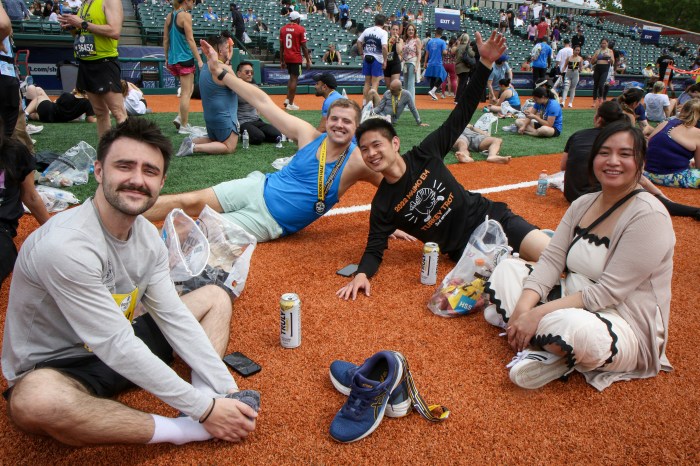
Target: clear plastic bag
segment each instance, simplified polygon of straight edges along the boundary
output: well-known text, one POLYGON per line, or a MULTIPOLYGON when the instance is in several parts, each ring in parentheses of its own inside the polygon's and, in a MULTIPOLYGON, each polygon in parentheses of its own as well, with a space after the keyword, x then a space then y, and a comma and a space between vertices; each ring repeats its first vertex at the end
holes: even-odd
POLYGON ((201 274, 208 262, 210 253, 209 243, 205 235, 193 220, 181 209, 174 209, 166 217, 161 235, 168 249, 169 258, 170 276, 174 282, 180 282, 188 280, 201 274))
POLYGON ((36 189, 49 213, 58 212, 67 209, 70 204, 77 204, 80 202, 73 193, 53 187, 38 185, 36 189))
POLYGON ((428 302, 428 307, 433 313, 445 317, 452 317, 474 313, 483 309, 485 300, 483 295, 485 280, 490 274, 498 261, 509 252, 507 238, 500 223, 487 217, 485 221, 477 227, 471 236, 462 256, 455 267, 448 273, 428 302))
POLYGON ((206 205, 196 223, 208 241, 210 251, 208 260, 206 265, 201 273, 181 284, 183 292, 188 292, 208 284, 216 284, 225 288, 234 296, 238 297, 243 291, 248 274, 252 255, 257 243, 255 238, 239 226, 231 222, 206 205))
POLYGON ((94 148, 84 141, 81 141, 51 163, 42 174, 39 178, 38 183, 44 185, 59 188, 83 184, 87 183, 90 171, 96 158, 96 152, 94 148))

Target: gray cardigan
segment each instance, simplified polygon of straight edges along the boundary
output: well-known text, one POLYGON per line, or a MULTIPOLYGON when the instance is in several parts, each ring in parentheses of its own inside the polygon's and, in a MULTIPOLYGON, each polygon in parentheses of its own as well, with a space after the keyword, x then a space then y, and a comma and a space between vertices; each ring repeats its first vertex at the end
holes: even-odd
MULTIPOLYGON (((582 292, 585 309, 594 312, 613 307, 633 330, 639 342, 639 357, 635 371, 622 373, 593 371, 584 374, 588 382, 600 391, 619 380, 653 377, 661 370, 668 371, 673 370, 665 354, 668 332, 675 237, 673 228, 668 212, 653 195, 643 192, 635 196, 621 214, 613 231, 603 273, 599 281, 585 288, 582 292), (657 325, 660 321, 664 329, 663 342, 656 341, 657 325)), ((547 296, 553 285, 558 282, 565 265, 566 253, 574 235, 574 229, 599 193, 592 193, 581 197, 570 206, 559 225, 550 244, 543 253, 533 272, 525 282, 524 288, 533 290, 541 296, 547 296)))

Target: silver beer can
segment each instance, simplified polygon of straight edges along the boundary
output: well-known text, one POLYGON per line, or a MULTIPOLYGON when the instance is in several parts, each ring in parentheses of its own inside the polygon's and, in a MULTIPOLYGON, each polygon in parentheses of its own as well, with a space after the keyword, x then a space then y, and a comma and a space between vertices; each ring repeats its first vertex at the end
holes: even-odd
POLYGON ((287 348, 295 348, 301 345, 301 302, 297 294, 293 293, 286 293, 281 296, 280 303, 280 342, 282 347, 287 348))
POLYGON ((437 267, 439 252, 439 247, 437 243, 432 242, 424 243, 420 280, 423 285, 435 285, 437 280, 437 267))

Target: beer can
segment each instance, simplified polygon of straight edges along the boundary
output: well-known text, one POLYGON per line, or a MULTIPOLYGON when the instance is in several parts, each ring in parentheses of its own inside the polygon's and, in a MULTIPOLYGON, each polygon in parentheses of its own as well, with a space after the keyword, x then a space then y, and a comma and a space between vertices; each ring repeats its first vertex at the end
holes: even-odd
POLYGON ((286 293, 281 296, 280 303, 280 342, 282 347, 287 348, 295 348, 301 345, 301 302, 297 294, 293 293, 286 293))
POLYGON ((435 285, 437 280, 437 267, 439 252, 439 247, 437 243, 432 242, 424 243, 421 271, 421 276, 420 280, 423 285, 435 285))

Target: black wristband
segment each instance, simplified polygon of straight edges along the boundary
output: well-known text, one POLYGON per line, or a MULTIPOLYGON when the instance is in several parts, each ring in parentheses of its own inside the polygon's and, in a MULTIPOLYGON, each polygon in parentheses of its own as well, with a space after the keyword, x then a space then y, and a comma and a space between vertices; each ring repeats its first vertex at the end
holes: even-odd
POLYGON ((208 412, 204 417, 203 419, 199 420, 200 425, 201 424, 205 422, 209 418, 213 411, 215 407, 215 403, 216 399, 214 397, 212 403, 211 408, 208 412))
POLYGON ((229 72, 225 69, 223 69, 221 73, 217 76, 217 78, 219 81, 223 80, 224 76, 229 72))

